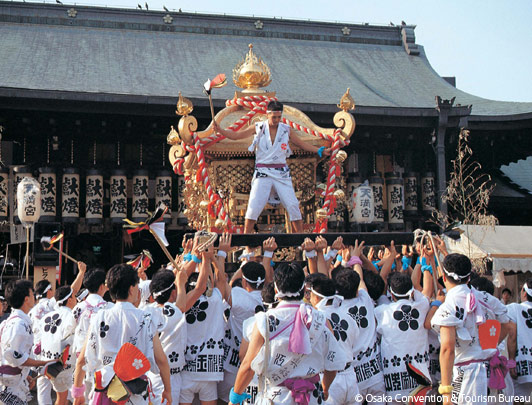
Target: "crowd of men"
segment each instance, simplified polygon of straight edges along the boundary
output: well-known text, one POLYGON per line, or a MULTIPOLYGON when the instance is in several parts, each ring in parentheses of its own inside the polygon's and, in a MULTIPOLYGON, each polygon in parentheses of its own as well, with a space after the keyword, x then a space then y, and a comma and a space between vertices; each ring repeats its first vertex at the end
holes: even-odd
POLYGON ((57 288, 53 295, 51 284, 44 279, 34 286, 29 280, 12 281, 4 292, 11 311, 0 325, 0 403, 12 405, 28 404, 34 385, 39 404, 50 405, 55 390, 55 404, 181 404, 186 405, 198 400, 204 405, 252 403, 263 404, 319 404, 406 403, 420 400, 419 387, 429 387, 423 401, 464 404, 531 402, 532 384, 532 278, 527 279, 520 292, 520 303, 505 304, 494 296, 494 287, 490 280, 477 274, 467 256, 447 253, 445 244, 437 237, 432 241, 418 240, 414 246, 403 246, 399 254, 394 245, 367 248, 363 242, 347 247, 339 237, 330 247, 324 237, 307 238, 302 245, 303 262, 274 263, 272 259, 277 248, 274 237, 264 241, 260 255, 246 249, 240 267, 230 278, 224 269, 227 256, 235 249, 228 234, 220 235, 218 247, 201 249, 197 238, 183 241, 183 251, 176 259, 177 267, 160 268, 148 280, 145 268, 120 263, 106 271, 81 264, 74 284, 57 288))

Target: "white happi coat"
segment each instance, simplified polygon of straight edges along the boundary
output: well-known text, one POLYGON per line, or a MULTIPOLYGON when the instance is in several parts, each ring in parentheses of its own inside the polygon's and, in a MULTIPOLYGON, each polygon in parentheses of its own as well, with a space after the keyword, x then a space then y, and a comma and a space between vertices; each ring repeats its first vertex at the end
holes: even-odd
MULTIPOLYGON (((153 373, 158 374, 159 370, 154 357, 153 338, 157 330, 152 321, 150 314, 137 308, 128 302, 118 301, 112 308, 100 311, 91 318, 86 351, 87 369, 90 381, 94 381, 94 372, 114 363, 117 354, 124 343, 130 343, 137 347, 148 359, 153 373)), ((139 395, 132 395, 127 403, 136 404, 148 404, 148 400, 139 395)))
POLYGON ((517 326, 517 349, 516 360, 517 382, 520 384, 532 384, 532 302, 527 301, 520 304, 514 303, 508 305, 509 316, 513 322, 515 322, 517 326))
POLYGON ((114 305, 105 301, 100 295, 90 293, 86 299, 75 306, 72 312, 77 323, 74 341, 73 353, 79 353, 83 347, 87 336, 91 317, 101 309, 106 309, 111 307, 114 305))
POLYGON ((329 389, 329 399, 325 402, 329 404, 356 403, 356 397, 359 393, 357 379, 352 365, 352 361, 357 344, 356 343, 359 337, 359 328, 357 323, 350 315, 346 307, 340 306, 341 302, 335 301, 340 298, 329 299, 324 297, 317 305, 317 309, 323 312, 326 316, 331 326, 334 335, 346 359, 346 365, 343 371, 339 372, 329 389))
MULTIPOLYGON (((255 151, 256 156, 255 161, 256 164, 286 164, 286 160, 292 153, 289 144, 290 127, 284 123, 279 123, 275 139, 272 145, 268 121, 264 121, 255 124, 256 134, 251 145, 248 149, 251 152, 255 151)), ((254 174, 253 179, 264 177, 268 177, 281 183, 286 184, 292 187, 292 182, 289 169, 287 168, 256 168, 254 174)), ((271 204, 280 204, 280 199, 273 187, 268 202, 271 204)))
MULTIPOLYGON (((275 404, 295 404, 289 389, 278 385, 288 378, 309 378, 324 371, 343 371, 348 360, 334 336, 326 325, 326 318, 324 314, 308 305, 304 304, 308 315, 308 322, 311 322, 309 331, 312 353, 308 355, 303 355, 292 353, 288 350, 289 339, 296 313, 303 301, 283 301, 276 308, 255 314, 257 328, 264 338, 266 331, 266 318, 268 322, 270 337, 270 357, 266 374, 268 385, 268 397, 275 404)), ((262 375, 265 349, 264 344, 258 354, 252 362, 251 367, 255 373, 262 375)), ((321 385, 319 381, 311 394, 309 404, 321 404, 324 398, 321 385)), ((263 394, 258 392, 259 397, 263 394)))
POLYGON ((187 343, 185 355, 186 363, 184 371, 182 373, 182 378, 194 381, 219 381, 223 380, 223 368, 224 322, 223 313, 224 309, 222 296, 218 288, 214 288, 211 296, 209 297, 202 295, 185 314, 187 326, 187 343))
POLYGON ((0 327, 0 364, 3 366, 17 367, 22 369, 21 374, 14 375, 0 374, 0 403, 8 405, 22 405, 27 403, 31 398, 27 377, 31 367, 22 367, 22 364, 26 362, 32 355, 33 338, 32 323, 29 316, 19 309, 13 309, 8 319, 4 321, 0 327))
POLYGON ((261 290, 249 292, 240 287, 233 287, 231 290, 231 306, 230 313, 224 339, 224 346, 226 346, 227 355, 225 357, 224 370, 231 373, 236 374, 240 365, 239 352, 243 334, 243 322, 247 319, 251 317, 256 313, 264 310, 261 294, 261 290))
MULTIPOLYGON (((58 359, 67 345, 71 346, 70 351, 72 348, 76 326, 76 322, 72 313, 71 309, 65 306, 58 306, 57 310, 47 313, 41 320, 40 328, 41 332, 41 359, 50 360, 58 359)), ((63 392, 72 386, 72 379, 76 357, 72 352, 70 352, 65 368, 56 378, 53 382, 55 390, 63 392)))
POLYGON ((495 318, 495 314, 485 301, 485 295, 461 283, 448 291, 444 302, 435 313, 431 321, 432 328, 439 332, 440 326, 455 326, 456 332, 455 357, 453 371, 453 386, 452 399, 453 403, 463 402, 466 397, 472 399, 469 404, 483 404, 482 396, 486 396, 488 391, 487 382, 487 372, 485 362, 496 353, 496 349, 483 350, 480 345, 478 331, 477 318, 473 312, 467 313, 466 304, 468 294, 474 294, 480 316, 495 318), (472 363, 460 365, 466 362, 472 363))
POLYGON ((375 314, 375 304, 365 289, 359 289, 356 297, 351 299, 347 299, 342 302, 341 307, 345 309, 353 320, 354 320, 359 328, 359 333, 353 349, 353 356, 352 361, 357 379, 359 388, 364 390, 376 384, 382 384, 383 376, 380 363, 381 363, 380 345, 377 340, 375 314))
MULTIPOLYGON (((185 352, 187 337, 187 328, 184 315, 174 303, 168 302, 161 306, 157 303, 153 303, 144 307, 145 311, 151 313, 153 322, 157 329, 163 349, 167 357, 170 370, 170 377, 172 389, 172 402, 178 404, 179 402, 180 391, 181 383, 181 377, 180 373, 185 364, 185 352)), ((150 371, 149 376, 152 383, 154 393, 157 401, 161 397, 164 387, 160 374, 155 374, 150 371)))
POLYGON ((428 331, 424 326, 424 322, 430 307, 429 301, 421 292, 414 290, 413 300, 407 298, 398 300, 389 304, 380 306, 375 309, 375 313, 377 321, 377 333, 382 336, 381 345, 381 352, 385 386, 387 395, 397 398, 407 394, 419 385, 408 373, 406 366, 410 362, 425 375, 429 376, 428 364, 429 360, 428 345, 428 331))
MULTIPOLYGON (((250 395, 251 398, 246 399, 245 403, 249 404, 253 404, 255 403, 258 391, 258 381, 257 374, 254 374, 252 380, 248 385, 246 389, 246 393, 250 395)), ((255 315, 244 321, 242 328, 243 330, 242 335, 242 339, 249 343, 251 340, 251 338, 255 324, 255 315)))
POLYGON ((34 343, 36 346, 40 345, 41 341, 40 324, 43 317, 48 313, 56 309, 55 303, 55 299, 41 298, 31 310, 28 314, 32 322, 32 327, 34 335, 34 343))

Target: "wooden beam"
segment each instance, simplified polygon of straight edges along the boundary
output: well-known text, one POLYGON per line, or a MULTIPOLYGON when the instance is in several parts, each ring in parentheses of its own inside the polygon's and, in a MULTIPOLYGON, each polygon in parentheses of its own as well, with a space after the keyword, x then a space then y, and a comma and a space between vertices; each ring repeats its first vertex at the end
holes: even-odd
MULTIPOLYGON (((352 233, 346 233, 300 234, 270 234, 266 233, 256 234, 232 234, 232 246, 260 246, 265 239, 274 236, 278 247, 285 247, 298 246, 302 244, 305 238, 309 237, 314 241, 318 235, 324 236, 330 246, 340 235, 343 239, 344 244, 349 245, 354 245, 356 240, 365 241, 366 245, 389 245, 392 239, 396 245, 409 245, 414 243, 414 234, 411 232, 356 232, 352 233)), ((185 233, 184 238, 189 239, 194 237, 194 233, 185 233)), ((214 246, 218 246, 218 241, 216 241, 214 246)))

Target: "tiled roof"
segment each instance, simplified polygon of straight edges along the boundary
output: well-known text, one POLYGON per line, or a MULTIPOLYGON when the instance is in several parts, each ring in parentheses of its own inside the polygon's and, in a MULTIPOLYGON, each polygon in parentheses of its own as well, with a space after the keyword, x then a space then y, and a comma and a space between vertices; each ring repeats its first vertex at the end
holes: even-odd
MULTIPOLYGON (((248 44, 252 42, 256 52, 270 67, 273 77, 272 84, 265 90, 276 91, 279 99, 285 102, 325 105, 336 105, 348 86, 358 106, 434 109, 436 95, 446 99, 456 97, 455 105, 473 105, 472 115, 493 116, 532 113, 532 103, 502 102, 480 98, 454 88, 432 69, 421 46, 415 44, 414 27, 408 26, 407 47, 414 51, 408 53, 402 40, 402 28, 268 19, 260 19, 263 25, 259 30, 255 24, 258 18, 173 13, 164 21, 165 13, 75 6, 75 18, 68 15, 69 6, 43 5, 1 2, 0 10, 0 92, 8 90, 51 91, 50 97, 68 98, 69 94, 102 95, 128 95, 138 97, 176 97, 179 90, 188 98, 202 98, 202 84, 207 78, 224 71, 230 78, 232 69, 248 50, 248 44)), ((216 99, 231 99, 236 88, 231 84, 213 93, 216 99)))
POLYGON ((508 165, 501 166, 500 170, 511 182, 527 192, 527 193, 532 194, 532 156, 530 156, 525 159, 518 160, 517 162, 513 162, 508 165))

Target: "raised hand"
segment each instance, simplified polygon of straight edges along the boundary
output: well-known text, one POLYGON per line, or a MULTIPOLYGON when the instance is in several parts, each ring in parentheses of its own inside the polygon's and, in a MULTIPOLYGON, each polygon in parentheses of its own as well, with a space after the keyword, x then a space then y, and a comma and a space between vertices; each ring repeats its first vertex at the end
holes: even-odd
POLYGON ((231 245, 232 235, 229 233, 224 232, 219 238, 219 244, 218 249, 222 251, 229 252, 231 248, 231 245))
POLYGON ((301 247, 303 250, 308 252, 316 249, 315 243, 309 238, 305 238, 305 239, 301 247))
POLYGON ((264 251, 272 251, 272 252, 276 250, 278 246, 277 245, 274 237, 270 237, 263 242, 263 247, 264 251))

